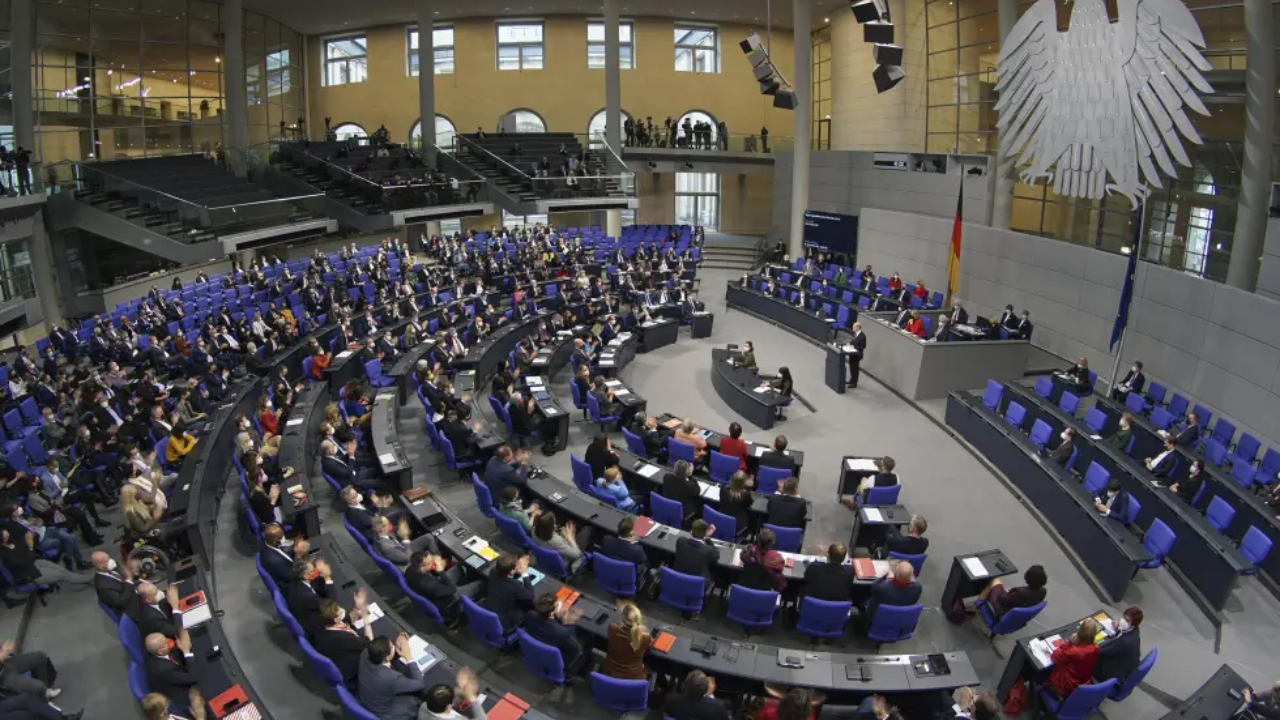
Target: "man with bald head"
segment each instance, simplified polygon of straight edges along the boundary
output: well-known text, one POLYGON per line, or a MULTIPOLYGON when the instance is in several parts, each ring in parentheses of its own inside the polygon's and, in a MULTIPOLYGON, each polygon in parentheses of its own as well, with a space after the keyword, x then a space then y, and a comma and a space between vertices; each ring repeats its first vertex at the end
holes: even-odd
POLYGON ((146 634, 144 643, 147 655, 145 659, 145 670, 150 689, 165 696, 172 704, 185 706, 189 698, 189 689, 197 684, 197 678, 188 668, 193 657, 189 635, 184 630, 174 642, 161 633, 146 634))
POLYGON ((872 585, 871 596, 867 604, 865 618, 868 623, 873 620, 876 609, 881 605, 903 607, 917 604, 922 594, 922 586, 915 581, 913 567, 909 562, 890 560, 890 571, 888 575, 877 579, 872 585))
POLYGON ((90 557, 95 570, 93 582, 99 602, 118 613, 127 615, 136 621, 141 604, 133 579, 131 570, 128 566, 120 567, 114 558, 102 551, 95 551, 90 557))
POLYGON ((290 542, 280 525, 272 523, 267 525, 263 531, 263 539, 260 544, 259 555, 264 568, 282 592, 287 589, 293 578, 292 565, 298 559, 305 558, 310 548, 308 541, 302 537, 290 542))
POLYGON ((163 595, 155 585, 149 582, 141 582, 137 589, 141 605, 136 621, 140 632, 144 637, 153 634, 160 634, 169 639, 176 639, 183 626, 181 612, 178 608, 179 600, 176 586, 171 585, 163 595))

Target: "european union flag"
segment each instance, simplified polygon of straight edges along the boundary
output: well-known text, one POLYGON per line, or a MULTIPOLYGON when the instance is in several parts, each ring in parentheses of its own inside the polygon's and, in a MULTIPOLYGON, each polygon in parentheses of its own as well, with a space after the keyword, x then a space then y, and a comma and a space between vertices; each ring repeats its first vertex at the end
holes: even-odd
POLYGON ((1136 277, 1139 249, 1145 205, 1140 205, 1135 216, 1135 232, 1130 249, 1126 275, 1113 328, 1109 349, 1113 351, 1116 344, 1122 337, 1128 322, 1130 306, 1132 299, 1136 277))

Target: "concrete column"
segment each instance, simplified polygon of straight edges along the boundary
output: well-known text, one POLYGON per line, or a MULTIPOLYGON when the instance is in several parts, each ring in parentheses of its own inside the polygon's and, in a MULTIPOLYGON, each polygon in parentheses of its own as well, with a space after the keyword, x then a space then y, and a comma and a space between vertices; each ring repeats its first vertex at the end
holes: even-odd
MULTIPOLYGON (((43 213, 38 212, 33 215, 32 232, 29 244, 33 284, 38 297, 46 331, 54 324, 62 324, 63 318, 59 301, 60 295, 54 272, 54 267, 50 246, 51 241, 45 229, 43 213)), ((18 2, 30 2, 30 0, 18 0, 18 2)))
POLYGON ((14 141, 17 145, 32 152, 38 160, 40 155, 35 147, 32 78, 32 67, 34 24, 34 0, 12 0, 11 8, 12 38, 11 53, 12 61, 10 74, 11 80, 14 141))
MULTIPOLYGON (((999 144, 995 169, 996 175, 995 187, 992 197, 991 223, 993 227, 1005 229, 1010 228, 1014 185, 1016 176, 1012 167, 1005 168, 1009 158, 1004 151, 1004 141, 1010 139, 1000 133, 999 144)), ((997 0, 998 13, 999 35, 1002 42, 1006 38, 1018 19, 1018 0, 997 0)))
POLYGON ((419 39, 419 75, 418 79, 420 120, 424 147, 424 158, 428 164, 434 164, 435 123, 434 64, 433 29, 435 0, 416 0, 415 5, 417 18, 419 39))
POLYGON ((224 79, 227 105, 225 143, 228 148, 240 152, 228 152, 228 158, 235 173, 242 177, 248 175, 243 153, 247 151, 249 140, 247 117, 246 85, 243 22, 243 0, 226 0, 223 11, 224 51, 224 79))
POLYGON ((615 239, 621 237, 622 227, 622 211, 617 209, 606 210, 606 235, 615 239))
POLYGON ((619 0, 604 0, 603 5, 605 41, 605 99, 606 127, 605 138, 608 145, 621 156, 622 119, 620 81, 620 40, 619 0))
POLYGON ((1226 284, 1250 292, 1256 289, 1259 265, 1269 215, 1272 148, 1275 117, 1276 76, 1272 6, 1270 0, 1244 0, 1246 42, 1246 121, 1239 201, 1226 284))
MULTIPOLYGON (((441 234, 441 222, 438 220, 426 220, 424 231, 428 238, 440 236, 441 234)), ((410 245, 413 246, 416 244, 421 242, 421 238, 410 238, 410 245)))
POLYGON ((804 213, 807 209, 809 197, 812 115, 811 82, 811 50, 810 33, 812 26, 810 0, 793 0, 794 56, 794 74, 791 79, 797 101, 794 113, 794 156, 792 170, 792 186, 790 236, 788 240, 789 253, 793 259, 803 254, 804 213))

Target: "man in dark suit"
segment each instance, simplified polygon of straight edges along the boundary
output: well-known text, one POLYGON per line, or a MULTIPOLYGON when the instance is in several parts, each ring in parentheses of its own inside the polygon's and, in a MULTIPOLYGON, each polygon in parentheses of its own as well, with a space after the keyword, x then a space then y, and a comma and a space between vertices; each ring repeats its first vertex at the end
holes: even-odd
POLYGON ((805 528, 808 503, 798 495, 799 478, 789 477, 780 484, 778 493, 769 497, 768 506, 767 524, 780 527, 797 528, 805 528))
POLYGON ((692 466, 688 461, 680 460, 675 463, 674 472, 665 474, 662 482, 660 494, 669 500, 681 503, 683 516, 696 515, 701 508, 701 488, 697 480, 692 477, 692 466))
MULTIPOLYGON (((372 535, 374 519, 378 516, 376 512, 364 506, 361 496, 354 486, 346 485, 341 492, 340 496, 344 503, 342 514, 344 519, 356 529, 367 536, 372 535)), ((292 568, 289 574, 292 578, 292 568)))
POLYGON ((1015 325, 1010 329, 1010 337, 1016 339, 1031 340, 1033 330, 1033 326, 1029 318, 1029 310, 1023 310, 1019 319, 1015 325))
POLYGON ((284 591, 293 580, 293 574, 292 567, 295 560, 292 543, 286 540, 283 529, 278 525, 273 523, 267 525, 263 531, 263 539, 259 546, 258 555, 263 567, 276 583, 278 588, 284 591))
POLYGON ((969 316, 967 312, 962 306, 958 299, 953 298, 951 306, 951 310, 948 316, 952 324, 967 324, 969 316))
POLYGON ((637 417, 631 428, 632 432, 640 437, 644 442, 648 457, 657 456, 666 445, 666 441, 658 426, 656 418, 650 415, 646 415, 642 418, 637 417))
POLYGON ((136 621, 140 634, 145 637, 154 634, 160 634, 169 639, 176 639, 183 626, 181 612, 177 611, 178 597, 176 585, 170 585, 164 597, 153 583, 142 582, 137 589, 140 604, 136 621))
POLYGON ((500 618, 504 632, 509 632, 519 624, 525 613, 533 607, 534 595, 531 576, 525 575, 529 565, 529 555, 519 556, 512 554, 504 554, 498 559, 496 567, 490 575, 486 597, 486 606, 500 618))
POLYGON ((189 669, 189 664, 193 659, 189 635, 184 630, 177 640, 177 647, 171 651, 169 641, 164 635, 157 633, 145 636, 145 647, 147 652, 144 667, 150 689, 165 696, 174 706, 186 706, 189 701, 190 688, 198 684, 198 679, 189 669))
POLYGON ((1098 512, 1127 523, 1129 500, 1129 493, 1122 492, 1119 479, 1112 477, 1104 491, 1095 498, 1095 507, 1098 512))
POLYGON ((899 329, 904 329, 911 318, 912 309, 909 304, 904 304, 901 308, 895 318, 894 323, 899 329))
POLYGON ((886 552, 908 555, 918 555, 926 553, 930 541, 922 536, 927 530, 927 521, 923 516, 913 515, 908 523, 906 535, 902 535, 897 526, 890 526, 887 537, 886 552))
POLYGON ((401 634, 393 642, 384 637, 375 638, 370 644, 369 648, 359 659, 357 694, 361 704, 372 714, 382 720, 413 720, 417 717, 421 702, 420 697, 429 687, 418 665, 412 658, 407 635, 401 634))
POLYGON ((700 670, 693 670, 686 676, 681 693, 669 695, 663 706, 663 715, 676 720, 729 720, 730 716, 729 710, 722 701, 714 697, 716 686, 715 680, 700 670))
POLYGON ((378 477, 380 470, 375 468, 356 468, 353 464, 339 456, 337 452, 337 445, 332 443, 324 445, 321 465, 322 471, 339 484, 346 486, 355 486, 365 490, 382 490, 386 484, 378 477))
POLYGON ((1170 477, 1177 463, 1176 442, 1174 437, 1170 435, 1164 437, 1164 449, 1153 458, 1146 458, 1144 464, 1157 479, 1165 479, 1170 477))
POLYGON ((1130 606, 1124 612, 1117 624, 1118 634, 1099 648, 1098 657, 1092 677, 1099 682, 1114 678, 1122 684, 1141 662, 1141 643, 1139 627, 1144 617, 1143 611, 1138 606, 1130 606))
POLYGON ((558 601, 553 593, 545 593, 534 600, 534 609, 526 613, 523 629, 532 637, 559 650, 567 677, 576 674, 581 668, 582 661, 586 656, 573 628, 567 607, 558 607, 558 601))
POLYGON ((832 602, 845 602, 850 600, 852 586, 855 576, 853 565, 845 564, 847 549, 844 544, 837 542, 828 546, 826 562, 814 560, 805 568, 805 595, 820 600, 832 602))
POLYGON ((1074 442, 1076 438, 1074 428, 1066 427, 1060 435, 1060 441, 1057 447, 1050 452, 1049 458, 1060 466, 1065 467, 1071 456, 1075 450, 1074 442))
POLYGON ((693 520, 690 530, 690 536, 681 535, 677 540, 675 553, 671 567, 676 572, 697 577, 706 577, 719 558, 719 549, 706 538, 713 532, 713 527, 701 519, 693 520))
POLYGON ((312 561, 302 559, 294 563, 294 581, 290 586, 286 596, 288 606, 291 613, 309 638, 314 638, 323 628, 320 615, 320 604, 323 599, 330 598, 333 593, 332 570, 323 558, 312 561))
POLYGON ((1112 399, 1122 403, 1126 400, 1129 393, 1134 392, 1141 394, 1145 386, 1146 379, 1143 370, 1143 362, 1135 361, 1123 380, 1112 389, 1111 394, 1112 399))
POLYGON ((901 607, 916 605, 922 595, 922 586, 915 581, 913 568, 910 563, 903 561, 893 566, 888 576, 877 579, 872 585, 871 596, 867 603, 865 616, 868 623, 873 622, 876 609, 882 605, 901 607))
POLYGON ((128 567, 118 569, 116 561, 103 551, 95 551, 90 558, 95 569, 94 586, 99 602, 117 612, 130 617, 136 620, 141 602, 132 579, 132 574, 128 567))
MULTIPOLYGON (((441 556, 425 552, 414 552, 404 574, 409 587, 436 605, 442 612, 456 603, 460 595, 474 598, 478 596, 484 585, 481 581, 465 582, 464 564, 459 564, 449 569, 441 556)), ((453 609, 459 610, 460 606, 453 609)))
POLYGON ((1176 444, 1181 447, 1193 447, 1199 440, 1201 436, 1201 428, 1198 423, 1199 419, 1197 413, 1193 412, 1188 414, 1186 423, 1184 427, 1178 434, 1176 438, 1176 444))
POLYGON ((998 319, 997 324, 1011 330, 1016 327, 1018 320, 1017 316, 1012 305, 1006 305, 1006 307, 998 319))
POLYGON ((618 522, 616 536, 607 536, 600 541, 600 552, 606 557, 623 562, 628 562, 635 565, 637 581, 641 580, 648 570, 648 558, 644 550, 638 543, 638 539, 634 534, 634 520, 629 516, 625 516, 618 522))
POLYGON ((853 336, 849 343, 854 351, 848 355, 849 373, 848 388, 857 388, 860 373, 860 364, 865 354, 867 342, 861 322, 855 322, 853 326, 853 336))
MULTIPOLYGON (((357 678, 360 658, 374 638, 372 630, 372 622, 365 623, 363 633, 359 634, 345 621, 346 613, 336 601, 331 599, 323 599, 320 605, 321 631, 317 633, 312 641, 315 650, 333 662, 343 678, 349 682, 357 678)), ((357 619, 367 612, 367 596, 362 588, 356 594, 352 620, 357 619)))
POLYGON ((493 457, 488 461, 483 474, 483 481, 495 499, 501 497, 502 492, 508 485, 516 485, 522 492, 528 481, 527 470, 525 466, 529 458, 528 452, 522 449, 519 453, 514 453, 509 446, 503 445, 496 449, 493 457))
POLYGON ((796 465, 794 458, 786 453, 788 441, 785 435, 777 435, 775 439, 771 450, 762 453, 759 459, 759 466, 764 467, 784 468, 795 475, 796 465))

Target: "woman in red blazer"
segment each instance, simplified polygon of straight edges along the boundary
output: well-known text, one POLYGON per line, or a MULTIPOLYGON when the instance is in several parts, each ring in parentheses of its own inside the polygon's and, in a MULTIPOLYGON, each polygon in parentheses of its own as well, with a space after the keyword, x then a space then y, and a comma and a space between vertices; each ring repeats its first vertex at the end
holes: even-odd
POLYGON ((740 469, 745 470, 747 469, 746 459, 749 454, 748 446, 740 437, 742 433, 742 427, 738 422, 732 422, 729 428, 729 436, 721 438, 719 452, 724 455, 730 455, 740 458, 740 469))
POLYGON ((927 299, 928 295, 928 291, 923 280, 918 280, 913 292, 913 295, 922 299, 923 300, 927 299))
POLYGON ((265 395, 260 398, 259 405, 259 413, 258 418, 262 428, 264 441, 270 439, 271 437, 279 434, 279 416, 271 407, 269 398, 265 395))
POLYGON ((912 311, 911 317, 908 321, 905 329, 909 333, 914 335, 922 339, 926 339, 926 333, 923 322, 918 311, 912 311))
POLYGON ((1092 618, 1086 618, 1072 638, 1055 649, 1050 656, 1053 666, 1046 685, 1062 698, 1067 698, 1078 686, 1090 683, 1099 654, 1096 638, 1099 631, 1099 624, 1092 618))

